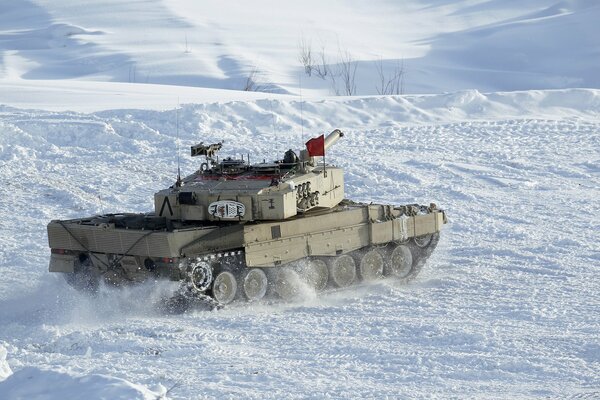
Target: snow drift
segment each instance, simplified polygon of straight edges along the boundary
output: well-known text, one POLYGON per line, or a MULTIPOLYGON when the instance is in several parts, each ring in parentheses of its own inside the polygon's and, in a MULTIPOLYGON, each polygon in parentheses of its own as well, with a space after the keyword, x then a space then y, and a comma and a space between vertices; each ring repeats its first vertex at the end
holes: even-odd
POLYGON ((165 395, 166 389, 160 393, 153 392, 139 385, 136 385, 119 378, 96 374, 81 376, 74 376, 61 372, 45 370, 33 367, 27 367, 18 371, 0 383, 0 395, 6 399, 34 399, 38 400, 47 399, 83 399, 98 400, 113 399, 132 400, 136 399, 147 400, 166 399, 165 395))

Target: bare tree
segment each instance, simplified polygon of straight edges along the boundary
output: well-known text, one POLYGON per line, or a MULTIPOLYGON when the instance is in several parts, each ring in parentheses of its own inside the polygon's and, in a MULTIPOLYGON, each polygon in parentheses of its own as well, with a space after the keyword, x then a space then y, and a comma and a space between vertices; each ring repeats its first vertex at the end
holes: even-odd
POLYGON ((380 86, 376 86, 376 90, 379 95, 382 95, 387 94, 389 81, 387 82, 386 83, 386 78, 384 74, 383 67, 383 62, 381 58, 379 58, 379 60, 374 62, 379 78, 380 82, 380 86))
POLYGON ((299 46, 299 60, 304 67, 306 74, 310 77, 314 68, 312 54, 312 47, 310 41, 307 41, 304 36, 300 39, 299 46))
POLYGON ((324 43, 321 43, 321 47, 319 53, 315 56, 312 49, 312 42, 302 37, 299 43, 299 54, 298 58, 305 70, 306 75, 312 76, 313 72, 321 79, 325 80, 330 71, 329 67, 324 43))
POLYGON ((397 69, 399 78, 398 81, 398 86, 397 84, 398 92, 395 94, 404 94, 404 83, 405 73, 404 58, 402 58, 399 64, 397 69))
POLYGON ((331 88, 332 90, 336 96, 340 96, 341 94, 340 89, 339 91, 338 85, 337 78, 340 77, 340 73, 338 69, 338 71, 334 71, 330 69, 328 69, 329 73, 328 75, 331 84, 331 88))
POLYGON ((189 47, 188 46, 188 42, 187 31, 185 34, 185 53, 187 54, 191 53, 191 51, 189 47))
POLYGON ((243 88, 244 91, 264 91, 265 85, 261 83, 261 74, 257 67, 253 66, 248 75, 246 79, 245 84, 243 88))
POLYGON ((405 72, 404 67, 404 59, 398 62, 393 72, 388 76, 385 75, 383 65, 383 61, 380 59, 374 63, 379 77, 380 84, 376 88, 377 93, 381 95, 403 94, 404 90, 404 76, 405 72))
POLYGON ((135 83, 136 81, 136 66, 137 65, 133 64, 129 66, 129 80, 130 84, 131 82, 135 83))
POLYGON ((350 96, 356 94, 355 76, 357 68, 357 63, 349 52, 347 50, 340 53, 340 76, 342 80, 344 86, 345 94, 350 96))
POLYGON ((328 74, 329 72, 329 68, 327 60, 327 58, 325 50, 325 45, 323 44, 319 53, 319 62, 314 64, 313 69, 317 76, 324 80, 328 74))
POLYGON ((325 45, 321 40, 321 45, 320 50, 316 56, 313 52, 311 42, 303 36, 299 42, 299 54, 298 58, 304 68, 306 74, 310 77, 313 73, 320 78, 324 80, 329 79, 332 91, 339 96, 342 92, 346 95, 352 95, 356 94, 356 90, 355 77, 358 64, 347 50, 345 51, 339 50, 339 58, 336 64, 329 64, 328 57, 326 51, 325 45))

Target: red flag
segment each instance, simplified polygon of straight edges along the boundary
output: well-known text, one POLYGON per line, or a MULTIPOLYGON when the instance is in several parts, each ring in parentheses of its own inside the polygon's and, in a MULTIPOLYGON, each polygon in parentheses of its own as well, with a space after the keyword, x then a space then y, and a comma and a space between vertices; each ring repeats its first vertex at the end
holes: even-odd
POLYGON ((309 156, 313 157, 316 156, 324 156, 325 154, 324 139, 324 135, 319 136, 319 137, 311 139, 305 143, 309 154, 309 156))

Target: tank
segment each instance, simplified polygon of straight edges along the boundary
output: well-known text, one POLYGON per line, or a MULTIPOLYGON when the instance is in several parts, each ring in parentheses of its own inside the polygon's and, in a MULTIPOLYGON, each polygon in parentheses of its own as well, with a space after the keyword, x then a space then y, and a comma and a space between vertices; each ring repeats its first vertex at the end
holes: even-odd
POLYGON ((172 187, 158 191, 154 196, 154 210, 147 213, 115 213, 68 220, 53 220, 47 225, 50 251, 49 271, 63 274, 68 283, 79 290, 95 292, 100 284, 121 285, 161 279, 181 282, 179 295, 189 299, 202 299, 222 306, 235 300, 258 301, 266 296, 293 299, 307 288, 319 292, 333 288, 347 288, 362 282, 390 278, 407 281, 417 276, 438 242, 441 228, 447 223, 446 213, 433 203, 426 205, 363 204, 347 199, 344 192, 344 175, 342 169, 324 162, 325 155, 344 134, 338 129, 310 140, 300 152, 288 150, 279 161, 250 164, 250 155, 245 158, 217 157, 223 143, 199 144, 191 147, 191 157, 199 157, 198 170, 182 179, 179 175, 172 187))

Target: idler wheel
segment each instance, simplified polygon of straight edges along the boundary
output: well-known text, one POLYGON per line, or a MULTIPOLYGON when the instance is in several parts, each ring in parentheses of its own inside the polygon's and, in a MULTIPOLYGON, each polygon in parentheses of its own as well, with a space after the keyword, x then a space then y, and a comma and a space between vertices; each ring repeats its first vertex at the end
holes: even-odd
POLYGON ((419 237, 414 237, 413 240, 417 246, 421 248, 425 248, 429 246, 431 244, 433 236, 432 234, 426 234, 428 235, 417 236, 419 237))
POLYGON ((256 301, 262 299, 265 295, 267 290, 268 282, 267 276, 263 270, 259 268, 249 268, 245 273, 243 279, 243 291, 246 297, 250 301, 256 301))
POLYGON ((282 267, 277 273, 275 281, 275 291, 282 299, 287 300, 292 300, 298 297, 300 293, 300 287, 301 285, 300 278, 297 273, 297 272, 292 269, 287 267, 282 267))
POLYGON ((235 277, 231 272, 227 271, 223 271, 218 274, 215 279, 213 283, 213 296, 218 303, 223 304, 227 304, 231 302, 235 299, 237 291, 237 283, 235 277))
POLYGON ((363 280, 376 280, 382 278, 384 271, 384 259, 378 249, 372 249, 368 251, 361 257, 359 266, 360 274, 363 280))
POLYGON ((306 283, 316 291, 318 292, 324 290, 328 282, 329 276, 329 271, 326 262, 320 259, 309 259, 304 262, 300 270, 302 276, 306 283))
POLYGON ((353 258, 349 255, 346 254, 335 257, 329 264, 330 276, 333 282, 336 286, 341 288, 349 286, 355 282, 356 278, 356 264, 353 258))
POLYGON ((386 268, 386 275, 391 276, 398 278, 405 278, 410 274, 412 267, 413 262, 413 258, 410 250, 408 246, 401 244, 395 247, 391 252, 389 258, 386 268))

